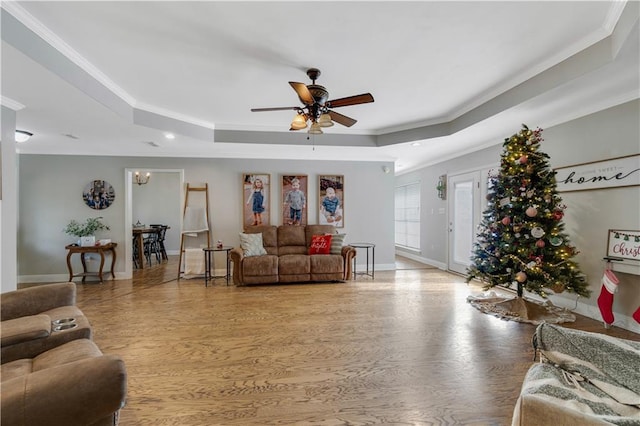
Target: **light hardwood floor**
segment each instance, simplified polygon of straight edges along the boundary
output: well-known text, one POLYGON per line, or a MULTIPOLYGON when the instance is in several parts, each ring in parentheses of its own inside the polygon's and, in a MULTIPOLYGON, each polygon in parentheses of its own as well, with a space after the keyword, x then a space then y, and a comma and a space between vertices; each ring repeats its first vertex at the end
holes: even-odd
MULTIPOLYGON (((128 400, 121 412, 121 425, 361 425, 368 424, 409 425, 447 424, 508 425, 524 374, 532 363, 531 337, 535 326, 505 321, 480 313, 465 301, 471 290, 461 277, 436 269, 404 264, 398 271, 376 271, 375 280, 366 277, 344 283, 242 287, 226 286, 223 279, 206 288, 202 279, 174 281, 177 271, 176 260, 172 257, 168 266, 157 266, 137 272, 134 279, 78 285, 78 304, 93 324, 95 341, 105 353, 118 354, 125 360, 128 372, 128 400)), ((600 323, 580 316, 572 327, 640 340, 639 335, 616 328, 605 331, 600 323)))

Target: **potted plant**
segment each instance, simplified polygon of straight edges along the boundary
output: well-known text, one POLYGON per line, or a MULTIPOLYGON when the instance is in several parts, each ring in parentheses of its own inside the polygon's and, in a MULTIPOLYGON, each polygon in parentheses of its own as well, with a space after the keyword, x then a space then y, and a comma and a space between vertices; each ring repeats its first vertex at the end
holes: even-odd
POLYGON ((65 233, 78 237, 80 246, 91 246, 95 245, 95 232, 102 230, 110 230, 109 226, 102 222, 103 217, 92 217, 94 218, 89 218, 83 223, 73 220, 70 221, 64 230, 65 233))

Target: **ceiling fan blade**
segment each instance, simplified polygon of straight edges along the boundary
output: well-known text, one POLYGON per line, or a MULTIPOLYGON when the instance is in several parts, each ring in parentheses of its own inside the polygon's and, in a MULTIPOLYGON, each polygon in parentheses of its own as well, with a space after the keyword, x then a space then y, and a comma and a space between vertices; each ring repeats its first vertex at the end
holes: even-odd
POLYGON ((357 122, 357 120, 336 112, 334 111, 329 111, 329 114, 331 118, 331 120, 340 124, 347 127, 351 127, 353 125, 357 122))
POLYGON ((327 107, 332 108, 360 104, 374 102, 373 96, 369 92, 364 94, 356 95, 327 101, 327 107))
POLYGON ((251 111, 254 112, 274 111, 285 110, 298 110, 301 108, 299 107, 271 107, 269 108, 252 108, 251 111))
POLYGON ((306 105, 311 105, 315 102, 313 96, 304 83, 294 82, 288 82, 296 92, 302 102, 306 105))

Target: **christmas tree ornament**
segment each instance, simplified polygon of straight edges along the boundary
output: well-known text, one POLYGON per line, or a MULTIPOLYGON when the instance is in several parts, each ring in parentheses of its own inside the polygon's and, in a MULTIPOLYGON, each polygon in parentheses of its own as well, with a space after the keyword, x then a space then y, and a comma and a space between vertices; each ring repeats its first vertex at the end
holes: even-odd
POLYGON ((558 221, 562 219, 564 215, 564 213, 563 212, 559 210, 555 210, 553 213, 553 218, 558 221))
POLYGON ((541 239, 540 239, 536 241, 536 247, 540 248, 544 248, 545 246, 545 241, 541 239))
POLYGON ((559 294, 565 291, 565 285, 560 282, 555 282, 550 288, 554 293, 559 294))
POLYGON ((557 236, 554 236, 549 239, 549 240, 552 246, 558 247, 559 246, 563 243, 563 239, 562 238, 557 236))
POLYGON ((537 209, 533 206, 530 206, 530 207, 526 209, 525 214, 529 217, 535 217, 538 213, 537 209))
POLYGON ((502 224, 506 226, 508 226, 511 222, 511 218, 509 216, 505 216, 501 221, 502 224))
POLYGON ((525 272, 521 271, 516 274, 515 278, 518 283, 523 283, 527 280, 527 276, 525 272))
POLYGON ((522 164, 526 164, 528 160, 528 156, 526 155, 522 155, 519 159, 519 163, 522 164))
POLYGON ((537 226, 531 229, 531 235, 536 238, 542 238, 545 234, 545 232, 541 227, 537 226))

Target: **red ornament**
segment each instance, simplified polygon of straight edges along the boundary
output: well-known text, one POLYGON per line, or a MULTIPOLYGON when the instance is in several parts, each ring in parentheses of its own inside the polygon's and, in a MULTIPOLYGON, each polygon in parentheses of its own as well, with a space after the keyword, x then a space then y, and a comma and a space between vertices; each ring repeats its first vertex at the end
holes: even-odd
POLYGON ((557 210, 553 212, 553 218, 558 221, 562 219, 564 214, 562 211, 558 210, 557 210))
POLYGON ((528 160, 528 156, 526 155, 522 155, 519 160, 520 164, 526 164, 528 160))
POLYGON ((536 247, 541 248, 545 247, 545 243, 544 240, 540 239, 536 241, 536 247))
POLYGON ((501 221, 503 225, 508 226, 511 222, 511 220, 509 216, 505 216, 501 221))
POLYGON ((538 213, 537 209, 533 206, 530 207, 526 209, 525 214, 529 217, 535 217, 538 213))

